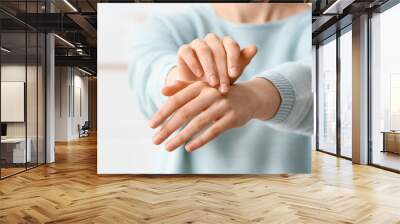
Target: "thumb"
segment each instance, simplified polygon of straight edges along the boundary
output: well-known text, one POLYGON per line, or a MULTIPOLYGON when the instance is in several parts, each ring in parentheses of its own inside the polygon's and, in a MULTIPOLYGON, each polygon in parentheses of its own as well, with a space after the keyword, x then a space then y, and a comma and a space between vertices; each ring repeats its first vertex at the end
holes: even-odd
MULTIPOLYGON (((257 53, 257 48, 255 45, 251 45, 241 50, 240 54, 239 67, 239 74, 242 74, 243 71, 246 67, 251 61, 257 53)), ((241 75, 235 77, 231 77, 231 84, 233 84, 240 76, 241 75)))
POLYGON ((189 81, 186 81, 176 80, 170 85, 163 87, 162 92, 163 95, 166 96, 171 96, 183 89, 185 88, 193 82, 189 81))
POLYGON ((243 68, 248 65, 254 56, 255 56, 257 52, 257 47, 255 45, 251 45, 241 50, 240 58, 241 60, 241 65, 243 68))

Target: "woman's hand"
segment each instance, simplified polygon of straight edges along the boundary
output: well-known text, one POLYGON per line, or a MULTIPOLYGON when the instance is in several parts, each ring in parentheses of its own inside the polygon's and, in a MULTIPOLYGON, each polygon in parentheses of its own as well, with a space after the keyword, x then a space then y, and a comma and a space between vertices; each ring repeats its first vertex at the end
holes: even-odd
POLYGON ((232 86, 228 94, 224 96, 216 89, 201 81, 191 82, 187 82, 177 81, 174 85, 163 88, 163 93, 168 96, 171 96, 166 103, 153 117, 149 123, 150 127, 155 128, 160 126, 165 123, 153 138, 154 144, 160 144, 166 140, 169 136, 179 128, 189 122, 181 131, 166 144, 166 150, 171 151, 184 144, 197 134, 204 130, 200 135, 189 142, 185 147, 188 152, 195 150, 215 138, 222 133, 229 129, 242 126, 247 123, 252 118, 265 120, 272 118, 279 108, 280 102, 280 97, 278 92, 271 82, 260 78, 256 78, 251 80, 232 86))
POLYGON ((238 78, 245 68, 250 62, 257 52, 257 48, 253 45, 247 47, 241 50, 239 44, 230 37, 224 37, 220 38, 216 34, 210 33, 203 39, 195 39, 189 44, 182 45, 178 52, 178 66, 171 70, 167 79, 167 85, 170 85, 174 80, 193 81, 202 81, 207 82, 210 86, 215 87, 219 86, 221 93, 226 94, 229 90, 231 84, 238 78))

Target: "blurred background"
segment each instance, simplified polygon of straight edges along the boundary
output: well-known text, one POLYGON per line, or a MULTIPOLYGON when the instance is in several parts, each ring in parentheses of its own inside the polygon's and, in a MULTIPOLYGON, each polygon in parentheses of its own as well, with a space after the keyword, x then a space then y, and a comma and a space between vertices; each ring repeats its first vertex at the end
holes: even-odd
POLYGON ((195 4, 147 4, 98 4, 98 44, 97 42, 98 52, 97 82, 98 88, 98 173, 157 173, 158 164, 156 163, 159 153, 167 153, 159 146, 155 146, 152 142, 152 138, 154 131, 148 127, 147 120, 136 105, 136 100, 130 87, 128 81, 128 67, 131 57, 132 48, 131 43, 135 35, 140 35, 140 26, 145 20, 148 15, 155 13, 175 13, 195 4))

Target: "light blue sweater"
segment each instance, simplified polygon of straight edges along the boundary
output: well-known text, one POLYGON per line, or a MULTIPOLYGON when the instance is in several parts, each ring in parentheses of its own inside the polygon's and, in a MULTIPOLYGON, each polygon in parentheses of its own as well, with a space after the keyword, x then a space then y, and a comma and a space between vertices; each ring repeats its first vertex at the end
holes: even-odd
POLYGON ((187 153, 182 146, 172 153, 160 149, 159 167, 155 168, 154 173, 268 173, 308 173, 311 169, 311 137, 313 126, 313 95, 311 88, 311 11, 303 12, 277 22, 262 24, 236 24, 225 21, 215 15, 211 5, 201 5, 180 13, 160 15, 149 17, 144 26, 138 33, 132 50, 133 60, 130 70, 131 85, 136 94, 141 111, 149 118, 155 113, 167 99, 160 92, 164 84, 165 77, 169 70, 176 65, 178 48, 196 38, 203 38, 209 33, 214 33, 220 36, 230 36, 243 47, 256 43, 259 52, 245 70, 238 82, 250 79, 254 77, 263 77, 270 80, 278 89, 282 99, 280 107, 273 119, 266 121, 252 120, 243 127, 229 130, 211 142, 192 153, 187 153))

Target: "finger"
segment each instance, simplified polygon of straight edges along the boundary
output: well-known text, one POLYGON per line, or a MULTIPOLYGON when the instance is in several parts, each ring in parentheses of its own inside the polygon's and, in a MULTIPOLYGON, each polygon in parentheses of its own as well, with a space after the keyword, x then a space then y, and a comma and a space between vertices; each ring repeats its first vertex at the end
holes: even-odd
POLYGON ((222 118, 217 121, 212 125, 198 137, 187 144, 185 147, 188 152, 191 152, 197 149, 206 144, 218 136, 226 130, 230 128, 231 128, 231 120, 230 116, 223 116, 222 118))
POLYGON ((177 65, 178 74, 178 78, 179 80, 188 81, 196 81, 198 78, 193 73, 187 65, 183 60, 182 58, 178 57, 177 65))
POLYGON ((169 98, 167 101, 154 116, 150 119, 149 124, 150 128, 155 128, 159 126, 161 124, 174 112, 179 108, 194 98, 200 93, 202 88, 205 84, 201 82, 196 82, 176 94, 169 98))
POLYGON ((224 48, 226 52, 227 56, 227 66, 229 75, 232 79, 240 75, 239 67, 239 63, 240 55, 241 53, 239 44, 231 38, 229 37, 224 37, 222 40, 224 48))
POLYGON ((163 87, 162 92, 163 95, 166 96, 171 96, 175 94, 188 86, 194 82, 186 81, 177 80, 171 85, 170 85, 163 87))
POLYGON ((221 115, 222 117, 224 112, 217 106, 213 105, 197 116, 191 121, 188 124, 184 129, 177 134, 174 138, 169 141, 166 145, 167 150, 171 151, 182 145, 188 141, 196 134, 198 133, 205 128, 205 127, 221 117, 221 115))
POLYGON ((239 75, 230 79, 232 85, 238 79, 243 72, 246 67, 251 61, 253 59, 257 52, 257 49, 255 45, 251 45, 251 46, 245 48, 241 50, 240 54, 239 73, 238 73, 239 75))
POLYGON ((198 77, 202 77, 203 75, 203 70, 199 61, 195 53, 191 47, 189 45, 185 44, 180 47, 178 51, 178 55, 179 59, 183 61, 194 75, 198 77))
POLYGON ((227 58, 225 50, 221 40, 220 39, 217 35, 211 33, 206 35, 205 40, 206 42, 212 51, 214 60, 216 64, 220 83, 220 89, 221 93, 226 93, 229 91, 230 81, 227 70, 227 61, 226 63, 227 58))
POLYGON ((257 47, 255 45, 251 45, 241 50, 240 55, 241 62, 240 65, 240 72, 243 72, 244 68, 248 65, 257 53, 257 47))
MULTIPOLYGON (((216 100, 216 96, 212 96, 212 92, 208 92, 207 94, 201 94, 196 98, 186 104, 182 107, 175 113, 172 116, 158 132, 154 136, 153 141, 156 145, 160 144, 174 132, 186 123, 196 115, 200 113, 211 105, 216 100)), ((176 148, 166 146, 167 151, 171 151, 176 148)))
POLYGON ((199 39, 195 39, 197 40, 192 41, 190 45, 195 52, 197 57, 199 60, 206 77, 210 85, 214 87, 218 85, 219 83, 217 75, 218 74, 214 60, 212 52, 208 45, 207 45, 205 41, 199 39))

